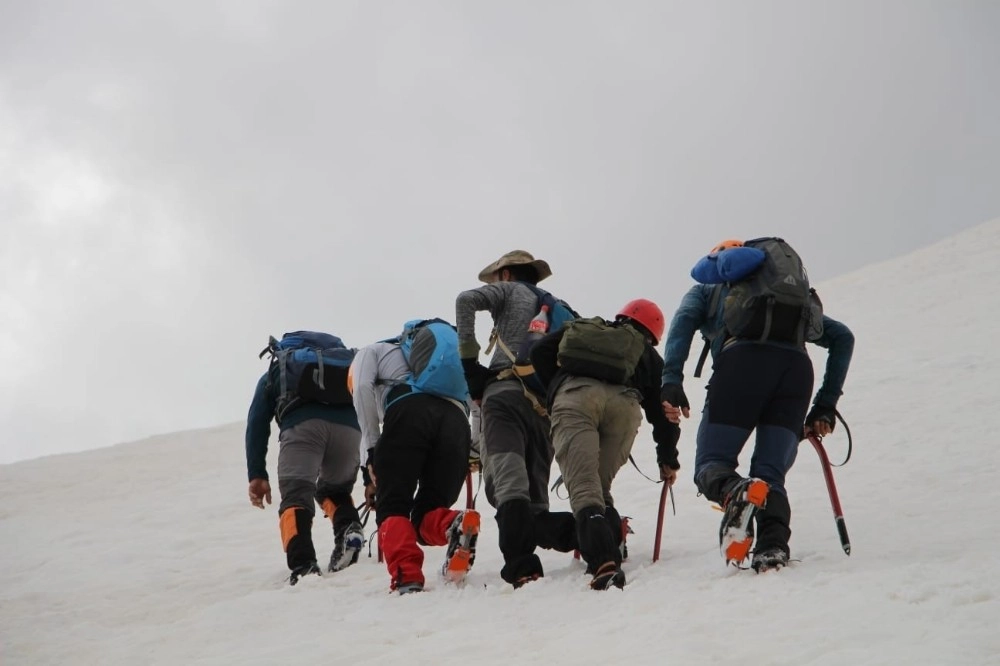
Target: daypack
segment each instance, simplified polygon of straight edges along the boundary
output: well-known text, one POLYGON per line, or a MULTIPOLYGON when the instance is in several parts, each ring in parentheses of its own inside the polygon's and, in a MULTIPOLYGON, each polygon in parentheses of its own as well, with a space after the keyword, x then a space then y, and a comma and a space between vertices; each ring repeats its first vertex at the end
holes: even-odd
POLYGON ((531 331, 530 322, 528 331, 517 350, 509 350, 498 337, 494 339, 511 359, 513 372, 520 378, 525 387, 543 395, 545 388, 535 374, 531 359, 531 352, 535 344, 546 334, 560 330, 568 323, 579 318, 579 314, 569 306, 569 304, 538 287, 529 283, 521 282, 534 292, 538 300, 538 313, 532 321, 547 319, 547 327, 542 331, 531 331))
POLYGON ((268 347, 259 354, 261 359, 266 353, 271 355, 268 377, 268 388, 277 387, 275 418, 279 425, 286 414, 302 404, 319 403, 331 406, 352 406, 352 397, 347 386, 347 375, 356 350, 347 348, 340 338, 329 334, 310 331, 296 331, 283 334, 281 341, 270 336, 268 347))
POLYGON ((642 334, 630 325, 612 325, 601 317, 577 319, 568 324, 558 347, 557 361, 562 370, 574 375, 594 378, 617 384, 624 384, 632 377, 643 354, 646 342, 642 334))
POLYGON ((727 335, 747 339, 791 342, 800 345, 805 341, 815 341, 823 335, 822 305, 815 291, 810 286, 806 270, 798 254, 782 238, 764 237, 744 242, 744 246, 758 248, 766 255, 760 266, 746 277, 731 284, 723 306, 723 316, 727 335))
POLYGON ((454 400, 468 410, 469 393, 464 371, 458 351, 458 337, 456 328, 447 321, 437 318, 425 320, 412 320, 405 323, 402 334, 397 338, 387 341, 398 343, 411 371, 406 383, 415 392, 425 393, 454 400))

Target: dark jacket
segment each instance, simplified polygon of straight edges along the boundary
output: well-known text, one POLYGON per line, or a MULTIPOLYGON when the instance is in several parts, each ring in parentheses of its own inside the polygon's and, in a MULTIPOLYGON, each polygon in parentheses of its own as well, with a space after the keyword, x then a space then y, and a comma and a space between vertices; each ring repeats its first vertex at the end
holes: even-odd
MULTIPOLYGON (((711 354, 713 359, 720 353, 725 342, 723 318, 723 306, 728 287, 723 286, 720 293, 713 300, 713 295, 716 285, 696 284, 685 295, 670 324, 665 344, 666 359, 662 376, 662 384, 681 384, 684 378, 683 369, 688 357, 695 333, 700 331, 702 335, 711 339, 711 354)), ((854 337, 848 326, 825 315, 823 319, 824 334, 812 343, 829 350, 823 379, 814 399, 814 403, 836 408, 853 354, 854 337)), ((747 341, 746 344, 774 344, 780 346, 788 346, 781 343, 759 343, 747 341)))
MULTIPOLYGON (((271 430, 271 422, 274 418, 278 396, 278 388, 268 381, 268 375, 266 372, 258 381, 249 411, 245 439, 246 455, 249 480, 269 478, 266 468, 266 458, 271 430)), ((357 415, 353 406, 334 407, 317 403, 305 403, 287 412, 283 417, 279 426, 279 432, 311 419, 320 419, 354 428, 360 431, 357 415)))
MULTIPOLYGON (((653 438, 656 445, 658 465, 667 465, 674 469, 679 469, 676 446, 680 435, 680 427, 666 419, 660 398, 661 377, 663 369, 663 361, 653 345, 647 342, 634 372, 625 385, 638 390, 641 395, 640 404, 653 431, 653 438)), ((547 390, 547 402, 550 408, 559 387, 569 374, 559 367, 557 359, 559 345, 566 330, 565 326, 558 331, 548 334, 533 347, 531 357, 535 372, 547 390)))

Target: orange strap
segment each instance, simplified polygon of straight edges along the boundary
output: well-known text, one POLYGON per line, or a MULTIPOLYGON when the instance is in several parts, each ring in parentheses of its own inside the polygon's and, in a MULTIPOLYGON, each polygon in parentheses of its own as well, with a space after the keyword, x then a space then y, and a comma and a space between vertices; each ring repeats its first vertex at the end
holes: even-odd
POLYGON ((298 535, 296 516, 297 507, 290 507, 281 514, 279 521, 281 537, 284 551, 287 552, 288 546, 292 538, 298 535))

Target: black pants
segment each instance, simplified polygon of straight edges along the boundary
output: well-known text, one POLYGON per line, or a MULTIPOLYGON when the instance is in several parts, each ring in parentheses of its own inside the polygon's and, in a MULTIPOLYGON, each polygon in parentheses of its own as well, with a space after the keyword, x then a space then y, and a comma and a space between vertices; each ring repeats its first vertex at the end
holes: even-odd
POLYGON ((795 461, 801 432, 811 396, 813 381, 812 363, 804 350, 768 344, 737 343, 716 358, 698 435, 695 468, 695 481, 699 489, 710 501, 722 502, 727 492, 740 477, 736 471, 740 454, 752 431, 756 430, 756 439, 748 476, 764 479, 771 486, 766 508, 757 513, 757 549, 777 547, 787 551, 790 532, 790 509, 785 488, 785 476, 795 461))
POLYGON ((452 506, 459 496, 467 474, 471 434, 467 415, 456 405, 444 399, 418 393, 408 395, 391 404, 386 411, 382 434, 375 448, 374 463, 377 486, 376 519, 378 525, 389 516, 406 516, 418 527, 425 513, 435 508, 452 506))

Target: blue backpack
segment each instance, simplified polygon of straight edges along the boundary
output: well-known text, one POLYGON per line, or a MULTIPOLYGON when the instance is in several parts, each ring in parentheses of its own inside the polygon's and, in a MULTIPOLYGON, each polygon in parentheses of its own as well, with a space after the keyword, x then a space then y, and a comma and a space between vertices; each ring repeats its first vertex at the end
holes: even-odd
POLYGON ((387 341, 399 344, 411 372, 406 381, 413 391, 455 400, 468 410, 469 391, 458 350, 458 333, 453 325, 441 319, 436 318, 425 320, 412 320, 405 323, 402 334, 398 337, 387 341))
POLYGON ((347 348, 340 338, 329 334, 309 331, 297 331, 284 334, 280 341, 271 336, 268 346, 260 354, 260 359, 266 354, 272 355, 268 374, 268 388, 277 387, 275 418, 279 425, 285 414, 303 404, 318 403, 336 407, 352 406, 353 402, 347 383, 348 372, 357 350, 347 348))

